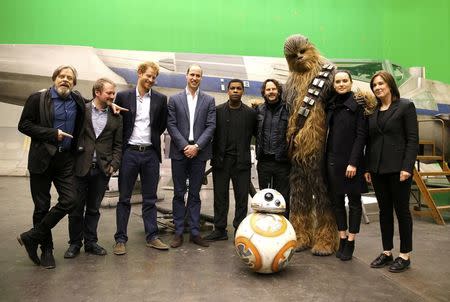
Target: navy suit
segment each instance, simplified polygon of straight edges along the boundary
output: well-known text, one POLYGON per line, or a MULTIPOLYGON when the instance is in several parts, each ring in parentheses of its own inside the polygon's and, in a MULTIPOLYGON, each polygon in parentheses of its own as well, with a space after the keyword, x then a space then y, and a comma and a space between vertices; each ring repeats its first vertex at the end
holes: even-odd
POLYGON ((158 234, 156 200, 157 202, 157 188, 159 179, 161 156, 161 135, 166 130, 167 116, 167 97, 164 95, 152 89, 150 96, 150 112, 151 146, 138 151, 129 145, 129 140, 133 132, 136 116, 136 88, 119 92, 116 97, 115 103, 120 106, 128 109, 128 112, 122 112, 123 122, 123 152, 121 166, 119 170, 119 201, 117 205, 116 215, 117 231, 115 235, 116 242, 127 242, 127 228, 131 206, 130 201, 132 193, 138 174, 140 174, 142 198, 142 214, 147 242, 157 238, 158 234))
POLYGON ((195 111, 193 130, 194 141, 199 147, 199 151, 196 157, 189 159, 184 154, 184 149, 189 143, 189 132, 190 126, 189 111, 186 90, 183 91, 169 98, 168 106, 168 115, 167 128, 171 137, 171 141, 169 157, 172 159, 172 174, 174 186, 173 209, 173 215, 176 231, 176 235, 182 235, 184 228, 184 219, 187 206, 190 217, 191 236, 199 236, 199 231, 200 211, 201 203, 199 194, 204 176, 206 161, 212 157, 212 148, 211 141, 215 130, 216 122, 215 99, 199 90, 195 111), (186 182, 189 178, 189 190, 186 207, 184 199, 187 189, 186 182))

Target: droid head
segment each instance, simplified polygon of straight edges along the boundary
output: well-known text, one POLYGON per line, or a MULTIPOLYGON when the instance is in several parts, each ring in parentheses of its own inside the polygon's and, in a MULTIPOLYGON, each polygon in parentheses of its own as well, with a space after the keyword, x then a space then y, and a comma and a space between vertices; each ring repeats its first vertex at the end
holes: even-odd
POLYGON ((277 191, 273 189, 263 189, 258 192, 254 195, 251 203, 251 207, 254 211, 258 212, 269 213, 284 213, 286 210, 286 203, 282 195, 277 191))

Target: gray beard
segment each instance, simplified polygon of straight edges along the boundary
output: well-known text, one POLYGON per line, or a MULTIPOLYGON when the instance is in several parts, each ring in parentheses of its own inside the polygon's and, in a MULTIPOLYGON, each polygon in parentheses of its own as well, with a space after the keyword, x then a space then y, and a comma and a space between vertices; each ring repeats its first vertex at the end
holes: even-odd
POLYGON ((64 99, 68 97, 71 91, 71 90, 65 87, 59 87, 55 89, 57 90, 56 91, 59 96, 64 99))

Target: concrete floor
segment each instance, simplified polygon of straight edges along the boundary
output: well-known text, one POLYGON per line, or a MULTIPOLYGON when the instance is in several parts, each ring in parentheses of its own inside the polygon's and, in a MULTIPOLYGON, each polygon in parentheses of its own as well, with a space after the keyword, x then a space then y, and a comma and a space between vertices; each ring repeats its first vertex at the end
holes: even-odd
MULTIPOLYGON (((370 215, 371 223, 362 225, 353 260, 348 262, 343 262, 333 256, 327 257, 315 257, 309 252, 296 253, 285 271, 272 275, 254 274, 243 265, 235 252, 232 239, 212 244, 209 248, 201 248, 188 242, 188 235, 182 248, 165 251, 158 251, 145 246, 143 226, 140 216, 140 205, 133 205, 129 226, 128 254, 123 256, 112 255, 113 236, 115 229, 115 208, 103 208, 99 227, 99 243, 107 249, 109 254, 102 257, 81 253, 76 259, 64 259, 63 254, 68 246, 67 218, 63 219, 53 230, 57 269, 47 270, 32 264, 24 250, 18 244, 15 236, 30 228, 33 208, 29 190, 28 179, 24 177, 0 177, 0 202, 3 211, 0 219, 2 250, 0 254, 0 301, 221 301, 446 301, 450 301, 450 226, 438 226, 429 219, 414 218, 414 249, 411 268, 402 274, 393 274, 384 269, 371 269, 368 264, 382 251, 377 215, 370 215)), ((203 204, 201 212, 212 215, 212 192, 209 184, 202 192, 203 204)), ((158 205, 170 208, 171 190, 160 190, 166 199, 158 205)), ((169 169, 163 168, 161 187, 169 183, 169 169)), ((170 241, 173 233, 163 230, 160 237, 166 242, 170 241)), ((372 205, 368 212, 377 211, 372 205)), ((450 224, 448 215, 446 221, 450 224)))

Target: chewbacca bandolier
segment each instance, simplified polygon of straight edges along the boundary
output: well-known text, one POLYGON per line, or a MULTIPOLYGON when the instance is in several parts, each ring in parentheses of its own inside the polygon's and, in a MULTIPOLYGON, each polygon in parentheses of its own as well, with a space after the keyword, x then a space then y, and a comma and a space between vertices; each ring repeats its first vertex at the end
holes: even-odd
POLYGON ((290 72, 285 88, 284 98, 289 106, 290 112, 287 135, 292 166, 290 179, 291 191, 291 199, 290 220, 297 234, 298 245, 297 252, 310 248, 313 254, 323 256, 332 254, 336 250, 337 240, 337 230, 334 215, 328 195, 325 180, 324 150, 327 130, 325 109, 327 102, 333 94, 332 87, 335 67, 322 57, 314 45, 309 42, 307 38, 301 35, 293 35, 288 37, 284 45, 284 52, 290 72))

